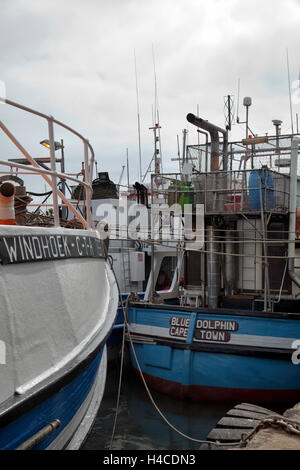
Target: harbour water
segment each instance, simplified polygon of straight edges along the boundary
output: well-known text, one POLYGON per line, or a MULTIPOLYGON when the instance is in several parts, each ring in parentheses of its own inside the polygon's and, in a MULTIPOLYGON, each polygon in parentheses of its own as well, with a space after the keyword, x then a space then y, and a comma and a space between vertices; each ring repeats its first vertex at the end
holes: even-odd
MULTIPOLYGON (((117 424, 114 438, 111 449, 117 450, 199 450, 200 444, 182 437, 165 423, 151 402, 140 379, 127 367, 124 373, 119 406, 117 424)), ((172 425, 183 433, 197 439, 205 439, 207 435, 219 420, 235 404, 201 404, 169 397, 159 393, 151 392, 156 404, 172 425)), ((117 367, 109 369, 104 398, 92 430, 83 447, 84 450, 109 450, 116 407, 119 376, 119 371, 117 367)))

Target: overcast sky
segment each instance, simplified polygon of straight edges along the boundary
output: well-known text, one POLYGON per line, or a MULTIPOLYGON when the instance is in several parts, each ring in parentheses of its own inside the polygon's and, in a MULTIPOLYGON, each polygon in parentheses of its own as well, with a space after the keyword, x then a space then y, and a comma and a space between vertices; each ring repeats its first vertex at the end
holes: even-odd
MULTIPOLYGON (((201 117, 224 127, 224 96, 230 94, 237 100, 238 79, 240 79, 240 103, 244 96, 251 96, 253 101, 250 111, 250 128, 258 134, 272 131, 272 118, 283 120, 282 130, 287 133, 291 130, 288 88, 286 50, 289 52, 291 80, 298 80, 300 64, 299 51, 300 0, 135 0, 0 0, 0 80, 5 81, 7 98, 52 115, 74 127, 89 139, 94 148, 99 171, 109 171, 111 178, 117 182, 126 159, 126 147, 129 153, 131 183, 138 178, 138 150, 137 109, 134 50, 136 57, 140 112, 143 171, 147 168, 153 154, 152 111, 155 99, 155 87, 153 57, 154 50, 164 170, 177 170, 177 164, 169 160, 177 155, 177 134, 182 140, 182 130, 187 127, 189 143, 197 143, 196 129, 186 122, 186 113, 199 111, 201 117)), ((22 112, 9 109, 7 105, 0 105, 1 119, 34 156, 46 156, 47 151, 38 144, 46 136, 47 128, 36 119, 23 119, 22 112)), ((56 129, 56 140, 63 138, 66 146, 67 171, 80 171, 83 155, 81 143, 56 129)), ((2 157, 20 155, 2 136, 0 141, 2 157)), ((231 134, 232 140, 244 137, 244 126, 235 125, 231 134)), ((300 105, 294 102, 293 115, 300 111, 300 105)), ((244 120, 244 108, 240 105, 240 119, 244 120)))

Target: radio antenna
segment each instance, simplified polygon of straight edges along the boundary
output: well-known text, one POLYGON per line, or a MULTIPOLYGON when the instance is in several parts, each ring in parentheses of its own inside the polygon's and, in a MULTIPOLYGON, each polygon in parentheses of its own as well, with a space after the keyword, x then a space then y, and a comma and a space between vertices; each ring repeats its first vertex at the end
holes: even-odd
POLYGON ((152 55, 153 61, 154 79, 155 88, 154 105, 154 111, 155 123, 159 124, 158 107, 158 101, 157 82, 156 68, 155 61, 154 46, 152 43, 152 55))
POLYGON ((238 124, 239 122, 239 105, 240 89, 240 77, 238 80, 238 90, 237 105, 237 118, 236 120, 238 124))
POLYGON ((155 152, 154 158, 155 164, 155 173, 160 173, 162 170, 162 155, 161 142, 160 129, 161 129, 159 117, 158 104, 158 98, 157 79, 155 59, 154 46, 152 43, 152 56, 153 60, 154 80, 155 87, 154 106, 154 122, 152 128, 154 132, 155 152))
POLYGON ((137 76, 137 69, 136 58, 135 49, 134 51, 134 55, 135 75, 136 91, 137 111, 138 129, 138 133, 139 153, 139 178, 140 184, 142 181, 142 165, 141 146, 141 141, 140 122, 140 118, 139 99, 138 83, 137 76))
POLYGON ((128 151, 128 147, 126 150, 126 154, 127 170, 127 182, 128 190, 130 185, 129 180, 130 182, 129 175, 129 162, 128 151))
POLYGON ((290 77, 290 73, 289 60, 288 49, 286 49, 287 63, 288 78, 289 92, 289 98, 290 108, 291 122, 291 126, 292 134, 294 134, 293 121, 292 101, 291 96, 291 88, 290 77))

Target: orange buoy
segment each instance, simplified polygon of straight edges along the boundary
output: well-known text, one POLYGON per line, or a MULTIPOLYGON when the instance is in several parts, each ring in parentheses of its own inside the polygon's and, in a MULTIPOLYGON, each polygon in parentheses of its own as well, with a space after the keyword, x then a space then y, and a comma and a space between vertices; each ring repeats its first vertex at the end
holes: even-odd
POLYGON ((15 189, 14 185, 8 182, 4 182, 0 187, 0 225, 15 225, 15 218, 14 199, 15 189))

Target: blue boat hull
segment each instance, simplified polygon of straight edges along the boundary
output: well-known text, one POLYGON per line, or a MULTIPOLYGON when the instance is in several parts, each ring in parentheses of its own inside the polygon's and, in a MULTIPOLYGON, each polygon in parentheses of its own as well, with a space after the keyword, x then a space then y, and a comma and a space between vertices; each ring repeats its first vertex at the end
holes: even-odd
MULTIPOLYGON (((187 309, 155 306, 140 306, 136 305, 129 308, 130 331, 134 342, 134 347, 138 362, 149 385, 158 391, 181 398, 189 398, 195 401, 226 402, 249 401, 256 403, 287 402, 298 400, 300 391, 300 368, 292 360, 292 355, 295 350, 292 343, 300 337, 300 320, 298 315, 289 314, 275 314, 265 315, 260 312, 234 312, 223 309, 212 311, 202 309, 192 312, 187 309)), ((132 366, 137 370, 136 360, 131 350, 132 366)))
POLYGON ((89 364, 65 377, 62 384, 50 384, 43 392, 40 396, 28 398, 25 403, 16 410, 12 410, 8 415, 4 415, 0 423, 1 427, 0 432, 0 450, 13 450, 33 436, 42 429, 44 425, 58 419, 61 424, 55 431, 45 438, 32 448, 34 450, 44 450, 58 447, 61 448, 61 442, 65 441, 63 447, 67 447, 72 439, 74 434, 78 431, 78 425, 84 419, 84 415, 92 400, 96 389, 96 383, 102 383, 101 389, 103 391, 106 377, 106 355, 103 354, 103 348, 101 348, 89 364), (59 446, 55 443, 59 441, 59 446))
MULTIPOLYGON (((121 351, 123 335, 124 323, 124 318, 123 307, 119 306, 115 322, 110 336, 108 339, 107 343, 108 357, 108 361, 111 362, 119 359, 120 351, 121 351)), ((129 294, 124 292, 121 296, 121 301, 125 302, 129 294)), ((144 295, 144 292, 138 294, 140 299, 142 299, 144 295)))

